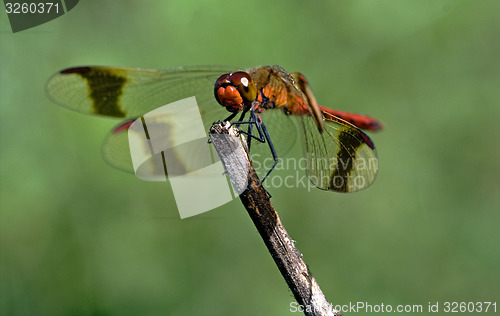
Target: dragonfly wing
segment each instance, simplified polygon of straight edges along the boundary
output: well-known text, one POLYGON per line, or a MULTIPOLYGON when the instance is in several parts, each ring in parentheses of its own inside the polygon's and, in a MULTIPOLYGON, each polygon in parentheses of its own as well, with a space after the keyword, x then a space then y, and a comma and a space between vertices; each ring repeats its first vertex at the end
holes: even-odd
POLYGON ((102 153, 106 162, 112 166, 123 171, 136 174, 139 178, 150 181, 164 181, 166 176, 178 176, 188 174, 192 176, 213 176, 220 177, 223 173, 222 164, 220 170, 212 165, 220 160, 206 137, 202 137, 180 144, 175 139, 173 128, 177 126, 165 120, 160 116, 156 122, 154 117, 148 119, 147 132, 151 138, 148 138, 136 124, 138 123, 142 126, 144 121, 138 120, 127 120, 118 125, 105 139, 102 146, 102 153), (160 151, 155 151, 155 148, 160 148, 160 151), (156 138, 150 135, 159 135, 156 138))
MULTIPOLYGON (((48 81, 46 87, 47 95, 56 103, 64 107, 87 114, 126 118, 137 118, 164 105, 190 97, 195 96, 201 116, 204 130, 207 131, 214 121, 225 119, 230 114, 215 101, 213 94, 214 83, 220 75, 236 70, 238 68, 225 66, 191 67, 180 67, 161 70, 93 66, 91 67, 76 67, 63 70, 53 75, 48 81)), ((113 130, 104 142, 102 150, 105 160, 112 166, 124 171, 133 172, 127 133, 130 122, 126 121, 113 130)), ((158 170, 159 174, 165 170, 158 170)))
POLYGON ((352 192, 360 190, 370 185, 375 179, 378 168, 378 163, 376 151, 373 143, 369 137, 362 131, 353 125, 335 117, 331 117, 324 121, 324 128, 322 132, 319 131, 316 122, 312 116, 304 115, 302 119, 304 130, 304 144, 305 154, 307 161, 307 167, 308 177, 315 186, 321 189, 342 192, 352 192))
POLYGON ((224 119, 228 114, 215 100, 213 96, 213 86, 219 75, 236 70, 238 68, 223 66, 212 66, 202 67, 198 66, 173 68, 160 70, 95 66, 89 67, 76 67, 63 70, 53 75, 47 82, 46 91, 49 98, 59 105, 76 111, 94 115, 101 115, 113 117, 136 118, 159 107, 188 97, 195 96, 199 105, 204 124, 209 125, 211 119, 224 119))
POLYGON ((127 120, 116 127, 105 139, 102 145, 102 153, 103 157, 108 164, 120 170, 131 173, 134 173, 128 138, 128 128, 133 121, 134 120, 127 120))
MULTIPOLYGON (((282 109, 268 109, 260 114, 261 118, 266 127, 273 145, 279 158, 285 158, 297 141, 297 128, 296 121, 290 115, 286 115, 282 109)), ((263 176, 268 172, 274 161, 268 143, 262 143, 252 139, 251 146, 250 155, 255 168, 259 176, 263 176)), ((246 132, 248 127, 245 125, 241 125, 240 129, 246 132)), ((253 130, 253 135, 259 136, 255 127, 253 130)))

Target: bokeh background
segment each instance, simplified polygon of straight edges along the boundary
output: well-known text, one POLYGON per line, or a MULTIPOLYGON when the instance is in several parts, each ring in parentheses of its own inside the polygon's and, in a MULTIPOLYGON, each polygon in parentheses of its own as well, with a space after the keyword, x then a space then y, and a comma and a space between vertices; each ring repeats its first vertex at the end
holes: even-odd
POLYGON ((46 98, 43 85, 51 74, 63 68, 78 65, 108 65, 149 68, 165 68, 184 65, 226 64, 247 67, 278 64, 286 69, 306 74, 321 104, 336 109, 369 114, 380 119, 386 126, 385 131, 371 135, 379 152, 380 168, 376 183, 360 193, 344 194, 298 188, 270 188, 274 205, 328 299, 335 304, 363 302, 374 305, 422 304, 425 312, 429 303, 497 301, 500 297, 499 205, 500 181, 499 121, 500 117, 500 3, 496 1, 385 0, 321 1, 81 1, 70 13, 38 27, 12 34, 5 12, 0 13, 0 171, 0 315, 290 315, 291 294, 239 200, 193 218, 180 221, 169 183, 146 183, 108 166, 100 157, 101 140, 118 121, 82 115, 57 106, 46 98))

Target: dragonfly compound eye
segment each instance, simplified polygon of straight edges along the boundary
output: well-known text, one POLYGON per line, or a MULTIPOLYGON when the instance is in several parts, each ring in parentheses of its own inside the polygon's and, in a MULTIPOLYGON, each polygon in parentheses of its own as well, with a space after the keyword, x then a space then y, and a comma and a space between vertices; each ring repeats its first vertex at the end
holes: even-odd
POLYGON ((255 99, 257 95, 257 89, 250 75, 244 72, 234 72, 236 73, 222 75, 216 82, 214 88, 215 99, 230 112, 238 112, 242 110, 246 107, 249 107, 255 99))

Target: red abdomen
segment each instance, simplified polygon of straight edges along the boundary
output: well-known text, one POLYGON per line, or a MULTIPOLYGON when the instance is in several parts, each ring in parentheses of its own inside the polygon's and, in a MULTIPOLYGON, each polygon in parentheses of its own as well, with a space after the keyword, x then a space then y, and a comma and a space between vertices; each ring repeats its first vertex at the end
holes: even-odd
POLYGON ((340 118, 356 126, 361 129, 374 131, 379 130, 383 128, 383 126, 380 122, 375 119, 368 116, 339 111, 334 110, 330 109, 320 106, 326 119, 329 119, 328 115, 332 115, 340 118))

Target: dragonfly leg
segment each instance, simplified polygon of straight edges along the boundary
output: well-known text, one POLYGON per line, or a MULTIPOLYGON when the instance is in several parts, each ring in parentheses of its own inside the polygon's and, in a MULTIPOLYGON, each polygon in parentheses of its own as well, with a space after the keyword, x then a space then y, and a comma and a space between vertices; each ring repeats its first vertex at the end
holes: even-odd
MULTIPOLYGON (((252 135, 253 129, 254 124, 248 124, 248 128, 247 135, 252 135)), ((247 145, 248 151, 250 151, 251 143, 251 139, 253 138, 249 137, 247 139, 247 145)))
MULTIPOLYGON (((251 117, 249 122, 248 120, 248 128, 247 132, 242 132, 246 135, 249 136, 253 135, 253 125, 258 123, 250 123, 253 122, 257 122, 257 118, 253 110, 251 110, 251 117)), ((247 122, 243 122, 243 120, 248 110, 244 110, 242 114, 239 119, 239 122, 242 123, 247 124, 247 122)), ((250 150, 252 137, 247 137, 247 148, 249 152, 250 150)), ((262 142, 263 138, 262 135, 258 136, 261 138, 258 140, 262 142)))
MULTIPOLYGON (((250 110, 250 114, 251 116, 249 121, 241 121, 233 122, 232 124, 237 126, 238 127, 240 126, 238 125, 248 124, 250 128, 246 131, 241 131, 239 132, 245 135, 250 139, 252 138, 262 143, 266 142, 265 136, 262 131, 260 127, 261 123, 257 116, 253 110, 250 110), (252 134, 253 130, 253 125, 255 125, 259 134, 259 136, 258 137, 252 134)), ((249 141, 250 140, 247 140, 247 146, 249 141)), ((242 120, 243 116, 239 118, 242 120)))
POLYGON ((273 170, 276 166, 278 162, 278 157, 275 150, 274 146, 272 143, 270 136, 264 123, 262 122, 261 121, 260 126, 261 128, 272 154, 272 156, 274 160, 274 162, 272 166, 266 174, 262 180, 263 183, 265 180, 273 170))
POLYGON ((250 151, 250 146, 252 138, 262 143, 267 142, 271 152, 274 162, 272 166, 268 171, 262 180, 262 184, 276 166, 278 162, 278 157, 275 150, 274 145, 273 145, 269 134, 267 129, 265 125, 262 121, 255 113, 253 109, 250 110, 250 116, 251 116, 249 121, 240 121, 232 123, 238 126, 244 124, 248 124, 249 126, 247 132, 239 131, 247 136, 247 146, 250 151), (259 134, 259 137, 253 135, 253 128, 254 124, 259 134))
POLYGON ((234 113, 233 113, 228 117, 224 120, 222 121, 226 122, 224 121, 229 121, 233 119, 237 114, 237 112, 236 112, 234 113))

